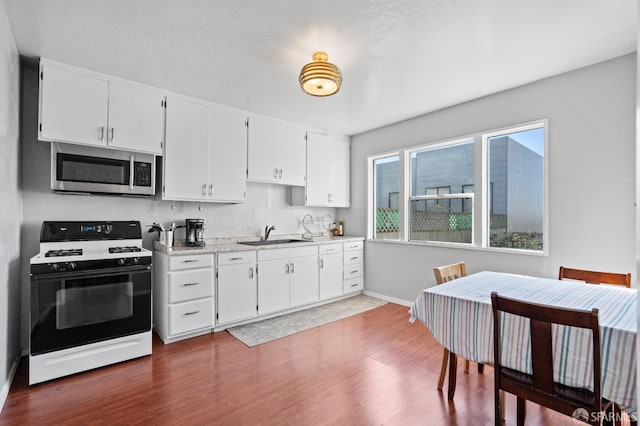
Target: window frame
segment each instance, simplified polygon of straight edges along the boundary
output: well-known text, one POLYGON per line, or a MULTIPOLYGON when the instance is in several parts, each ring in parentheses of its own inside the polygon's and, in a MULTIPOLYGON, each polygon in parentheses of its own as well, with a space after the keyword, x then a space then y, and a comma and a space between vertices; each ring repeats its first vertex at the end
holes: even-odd
POLYGON ((368 188, 367 239, 377 242, 385 242, 479 250, 541 256, 549 256, 549 120, 544 118, 531 121, 478 132, 463 136, 399 149, 392 151, 367 156, 368 170, 368 188), (543 197, 542 250, 532 250, 515 248, 489 247, 490 232, 489 221, 492 198, 489 179, 489 138, 530 130, 543 128, 543 197), (459 144, 472 141, 474 145, 474 193, 465 192, 436 195, 420 195, 412 196, 411 155, 414 152, 459 144), (461 198, 471 198, 472 228, 472 243, 466 243, 414 240, 410 240, 410 205, 413 200, 450 200, 461 198), (399 161, 399 222, 398 239, 376 239, 375 180, 375 160, 398 155, 399 161))

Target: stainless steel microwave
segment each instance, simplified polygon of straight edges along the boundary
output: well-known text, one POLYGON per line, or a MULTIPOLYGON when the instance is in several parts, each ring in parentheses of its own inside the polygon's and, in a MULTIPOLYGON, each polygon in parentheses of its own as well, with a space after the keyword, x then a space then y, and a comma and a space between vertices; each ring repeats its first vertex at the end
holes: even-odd
POLYGON ((155 155, 85 146, 57 143, 51 143, 51 189, 56 191, 84 193, 132 195, 143 195, 147 196, 155 194, 155 155))

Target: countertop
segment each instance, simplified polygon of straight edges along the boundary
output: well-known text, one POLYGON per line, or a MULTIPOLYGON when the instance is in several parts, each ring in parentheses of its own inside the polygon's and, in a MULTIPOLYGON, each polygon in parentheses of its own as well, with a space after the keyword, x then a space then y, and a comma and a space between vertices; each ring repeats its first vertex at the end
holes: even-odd
MULTIPOLYGON (((301 242, 256 246, 241 244, 240 241, 259 241, 259 238, 218 238, 205 240, 206 244, 204 247, 189 247, 185 246, 185 242, 181 240, 174 242, 174 246, 170 248, 158 241, 154 241, 154 251, 160 252, 171 256, 216 253, 253 250, 254 251, 315 245, 319 245, 340 243, 352 241, 363 241, 364 237, 350 236, 342 236, 340 237, 324 237, 307 240, 301 242)), ((284 239, 302 239, 299 233, 294 236, 288 235, 275 235, 269 238, 273 240, 284 239)))

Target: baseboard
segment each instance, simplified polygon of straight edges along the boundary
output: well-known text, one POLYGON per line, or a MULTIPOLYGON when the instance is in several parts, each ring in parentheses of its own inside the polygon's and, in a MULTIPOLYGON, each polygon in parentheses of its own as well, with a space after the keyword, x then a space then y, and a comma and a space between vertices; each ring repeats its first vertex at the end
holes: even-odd
POLYGON ((364 289, 363 294, 368 296, 373 297, 404 306, 410 307, 414 304, 411 302, 396 298, 381 294, 365 290, 364 289))
POLYGON ((0 412, 3 408, 9 393, 10 388, 14 378, 17 371, 18 366, 21 359, 20 353, 16 354, 16 355, 7 379, 0 390, 0 412))

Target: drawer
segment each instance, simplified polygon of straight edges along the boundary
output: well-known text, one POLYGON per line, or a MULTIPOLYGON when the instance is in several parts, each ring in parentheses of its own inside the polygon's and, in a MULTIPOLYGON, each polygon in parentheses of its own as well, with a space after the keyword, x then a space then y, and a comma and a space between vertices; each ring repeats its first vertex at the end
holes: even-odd
POLYGON ((363 266, 362 262, 357 264, 347 265, 344 266, 344 280, 347 280, 352 278, 361 277, 363 276, 363 266))
POLYGON ((256 250, 251 250, 249 251, 241 251, 222 253, 218 253, 218 266, 242 263, 256 263, 256 250))
POLYGON ((210 268, 204 269, 188 270, 168 273, 168 298, 169 303, 173 303, 195 299, 209 297, 213 296, 213 270, 210 268))
POLYGON ((185 333, 205 328, 213 328, 213 298, 209 298, 200 300, 172 305, 168 306, 169 316, 169 334, 173 335, 185 333))
POLYGON ((356 292, 364 290, 364 282, 363 277, 356 277, 358 278, 353 278, 345 280, 344 281, 344 293, 346 294, 354 292, 356 292))
POLYGON ((339 244, 326 244, 320 245, 318 246, 319 252, 320 255, 324 254, 328 254, 341 253, 342 251, 342 244, 338 243, 339 244))
POLYGON ((199 268, 212 267, 213 265, 213 254, 196 254, 198 255, 170 256, 169 257, 169 271, 170 271, 199 268))
POLYGON ((363 251, 359 250, 361 251, 355 251, 345 252, 343 255, 344 265, 350 265, 354 264, 363 263, 363 251))
POLYGON ((364 241, 360 240, 356 240, 358 241, 345 242, 343 243, 344 247, 344 251, 350 251, 363 250, 364 245, 364 241))
POLYGON ((282 259, 288 259, 298 257, 318 255, 318 245, 306 245, 302 247, 289 248, 275 249, 270 249, 262 250, 258 251, 258 261, 264 261, 282 259))

